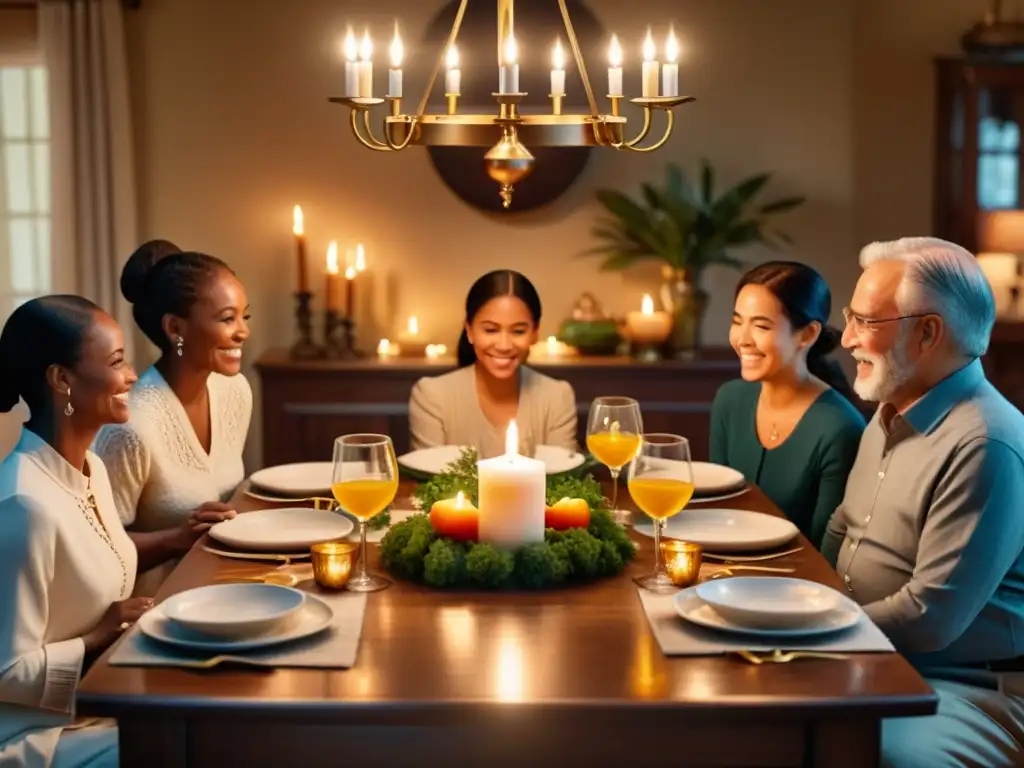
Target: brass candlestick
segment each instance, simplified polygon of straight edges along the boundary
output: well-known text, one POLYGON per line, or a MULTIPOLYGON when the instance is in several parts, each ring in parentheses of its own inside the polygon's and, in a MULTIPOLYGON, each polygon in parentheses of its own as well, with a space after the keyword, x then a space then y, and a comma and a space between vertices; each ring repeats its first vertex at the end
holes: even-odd
POLYGON ((311 301, 314 294, 307 292, 299 292, 295 294, 297 304, 296 309, 296 318, 299 334, 299 338, 290 350, 290 354, 293 359, 305 360, 323 358, 325 349, 313 341, 311 301))

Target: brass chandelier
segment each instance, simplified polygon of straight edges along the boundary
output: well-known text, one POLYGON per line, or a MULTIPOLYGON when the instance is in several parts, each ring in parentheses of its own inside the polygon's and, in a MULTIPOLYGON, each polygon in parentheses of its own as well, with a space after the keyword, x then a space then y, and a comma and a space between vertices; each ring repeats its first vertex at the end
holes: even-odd
POLYGON ((401 151, 412 145, 448 147, 490 147, 483 159, 488 176, 499 184, 499 192, 504 208, 510 207, 515 186, 529 175, 536 161, 525 145, 549 147, 601 147, 638 152, 653 152, 665 144, 673 132, 675 107, 695 100, 692 96, 678 96, 678 49, 672 34, 666 47, 667 64, 660 68, 649 31, 644 47, 642 96, 629 101, 643 109, 643 125, 634 137, 625 139, 627 119, 619 113, 622 99, 622 54, 614 35, 611 42, 608 97, 610 114, 600 113, 565 0, 557 0, 572 54, 583 83, 589 110, 586 114, 565 114, 561 108, 565 94, 564 58, 557 42, 551 75, 550 113, 522 113, 519 108, 526 94, 519 91, 517 49, 513 30, 514 0, 497 0, 499 88, 494 95, 498 113, 470 114, 458 112, 461 81, 456 44, 458 35, 469 0, 461 0, 452 27, 414 115, 402 113, 402 45, 397 33, 392 43, 387 96, 379 99, 372 94, 372 45, 367 34, 359 46, 350 30, 345 42, 346 68, 346 95, 328 100, 350 108, 350 128, 360 144, 373 151, 401 151), (445 114, 427 113, 427 105, 440 70, 447 64, 445 91, 447 110, 445 114), (666 124, 663 135, 657 141, 641 146, 651 131, 655 111, 665 112, 666 124), (388 102, 390 112, 384 118, 380 139, 371 125, 371 109, 388 102))

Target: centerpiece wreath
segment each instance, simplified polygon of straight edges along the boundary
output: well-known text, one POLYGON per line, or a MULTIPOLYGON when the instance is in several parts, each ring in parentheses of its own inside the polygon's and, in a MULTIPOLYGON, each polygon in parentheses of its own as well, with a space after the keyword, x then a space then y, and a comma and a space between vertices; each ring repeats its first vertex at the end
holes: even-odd
POLYGON ((477 501, 477 455, 475 450, 466 449, 439 474, 417 486, 413 496, 424 511, 392 526, 379 545, 384 568, 397 577, 439 588, 542 589, 618 575, 635 555, 635 546, 624 529, 613 520, 598 482, 591 476, 556 475, 547 478, 546 501, 549 506, 570 500, 585 502, 590 512, 585 526, 570 525, 561 530, 546 527, 544 541, 526 545, 512 553, 488 543, 460 540, 441 535, 435 530, 428 514, 435 502, 454 498, 460 492, 475 505, 477 501))

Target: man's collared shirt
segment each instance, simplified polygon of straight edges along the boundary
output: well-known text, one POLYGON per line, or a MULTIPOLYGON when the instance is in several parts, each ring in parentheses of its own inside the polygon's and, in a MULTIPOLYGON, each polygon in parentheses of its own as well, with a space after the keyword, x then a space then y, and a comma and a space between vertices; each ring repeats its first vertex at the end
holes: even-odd
POLYGON ((901 416, 890 405, 881 406, 865 431, 841 504, 830 521, 821 550, 835 566, 848 591, 901 651, 923 664, 962 664, 994 661, 1024 654, 1024 417, 987 380, 977 359, 938 384, 901 416))

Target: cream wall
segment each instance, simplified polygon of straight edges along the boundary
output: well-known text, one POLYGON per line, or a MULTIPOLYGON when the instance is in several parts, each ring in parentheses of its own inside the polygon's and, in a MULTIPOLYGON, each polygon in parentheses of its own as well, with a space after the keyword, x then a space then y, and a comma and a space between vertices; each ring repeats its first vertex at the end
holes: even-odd
MULTIPOLYGON (((835 289, 837 313, 857 277, 856 248, 865 240, 928 230, 930 189, 931 56, 955 48, 957 37, 976 13, 957 0, 720 0, 676 5, 674 18, 687 52, 681 75, 683 89, 699 101, 681 112, 680 129, 663 151, 647 156, 599 152, 573 191, 547 211, 507 217, 485 215, 464 206, 438 181, 421 149, 390 156, 364 150, 349 136, 345 111, 324 101, 343 81, 336 48, 347 21, 373 24, 381 50, 396 16, 411 44, 441 3, 436 0, 385 0, 341 3, 334 0, 147 0, 127 20, 138 156, 141 232, 222 256, 232 263, 247 285, 254 313, 248 363, 267 347, 288 344, 292 338, 290 208, 298 201, 306 211, 311 255, 321 254, 328 239, 365 243, 379 292, 384 281, 395 284, 390 312, 377 306, 381 325, 416 313, 426 334, 450 343, 459 329, 463 291, 483 271, 508 265, 533 278, 545 299, 544 333, 553 332, 581 291, 593 291, 611 312, 621 313, 637 306, 642 292, 657 287, 652 275, 605 274, 571 256, 588 244, 596 188, 607 185, 633 191, 640 181, 659 176, 669 159, 693 168, 701 156, 709 157, 727 182, 765 169, 775 173, 774 193, 807 195, 812 202, 786 222, 797 243, 791 255, 819 267, 835 289)), ((667 3, 656 0, 590 0, 595 13, 626 42, 641 40, 647 20, 665 24, 667 3)), ((725 340, 734 275, 714 274, 706 337, 714 344, 725 340)), ((423 73, 406 70, 406 89, 418 94, 423 73)), ((250 464, 259 459, 258 413, 250 446, 250 464)), ((594 62, 591 77, 603 84, 604 66, 594 62)), ((488 71, 464 70, 463 77, 494 76, 488 71)), ((639 87, 635 65, 626 84, 639 87)))

